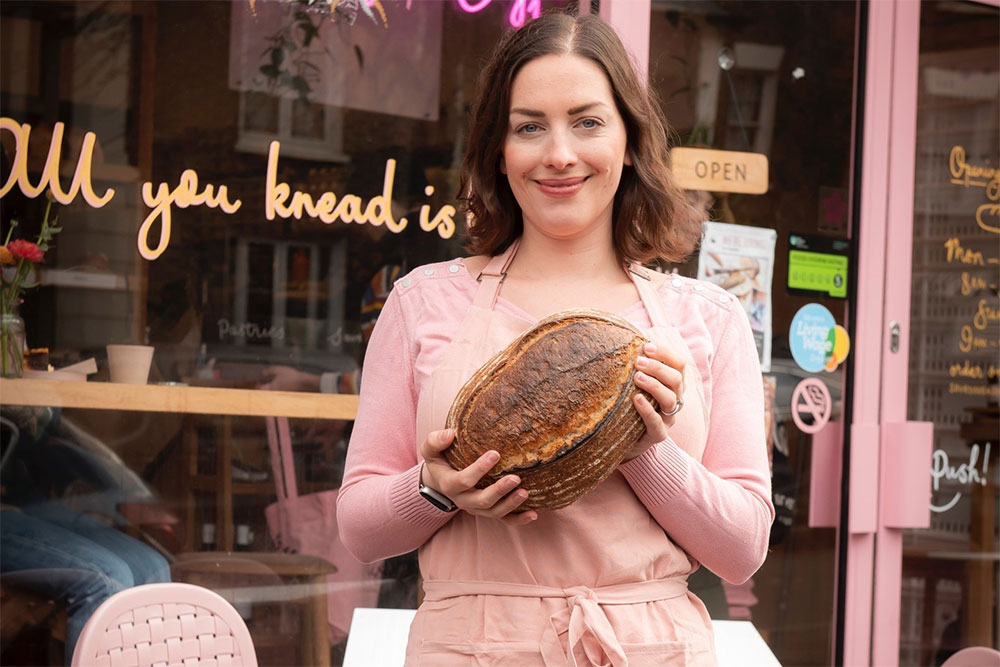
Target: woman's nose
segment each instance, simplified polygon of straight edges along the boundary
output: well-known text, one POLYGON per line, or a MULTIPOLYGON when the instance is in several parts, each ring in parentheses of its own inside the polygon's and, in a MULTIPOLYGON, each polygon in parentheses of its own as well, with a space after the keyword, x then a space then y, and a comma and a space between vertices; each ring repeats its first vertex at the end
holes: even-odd
POLYGON ((559 131, 553 131, 549 136, 549 141, 547 142, 545 158, 545 165, 552 168, 562 170, 567 168, 575 164, 577 158, 576 151, 571 138, 567 133, 559 131))

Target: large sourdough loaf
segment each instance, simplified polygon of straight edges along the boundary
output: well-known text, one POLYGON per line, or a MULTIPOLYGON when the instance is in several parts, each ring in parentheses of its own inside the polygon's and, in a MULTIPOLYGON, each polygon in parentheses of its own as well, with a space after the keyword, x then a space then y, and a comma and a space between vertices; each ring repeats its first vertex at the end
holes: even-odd
POLYGON ((538 323, 483 365, 460 390, 447 416, 447 427, 456 429, 454 444, 443 453, 454 469, 464 469, 489 449, 500 452, 500 460, 480 483, 481 489, 508 474, 517 474, 530 497, 519 509, 556 509, 567 506, 609 476, 646 429, 633 403, 635 362, 646 340, 640 331, 624 319, 596 310, 579 309, 560 312, 538 323))

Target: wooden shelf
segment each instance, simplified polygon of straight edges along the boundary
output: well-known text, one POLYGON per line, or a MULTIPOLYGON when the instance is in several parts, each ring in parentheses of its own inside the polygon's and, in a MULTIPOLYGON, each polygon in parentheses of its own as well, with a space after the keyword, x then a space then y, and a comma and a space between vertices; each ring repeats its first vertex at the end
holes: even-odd
POLYGON ((0 403, 12 405, 48 406, 113 410, 256 416, 278 416, 304 418, 354 420, 357 411, 358 396, 346 394, 327 394, 205 387, 148 385, 137 385, 103 382, 70 382, 24 378, 18 379, 0 379, 0 403))
MULTIPOLYGON (((232 482, 232 491, 234 495, 254 495, 275 496, 275 486, 273 481, 269 479, 267 481, 257 482, 232 482)), ((217 477, 208 475, 198 475, 190 478, 190 487, 195 491, 206 493, 216 493, 219 483, 217 477)), ((300 494, 306 494, 324 491, 333 488, 332 483, 300 482, 297 487, 300 494)))

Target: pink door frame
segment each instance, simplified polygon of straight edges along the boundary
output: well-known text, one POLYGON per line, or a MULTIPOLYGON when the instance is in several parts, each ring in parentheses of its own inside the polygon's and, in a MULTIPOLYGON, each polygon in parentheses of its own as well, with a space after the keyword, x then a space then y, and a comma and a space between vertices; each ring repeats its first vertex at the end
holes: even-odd
POLYGON ((847 535, 840 526, 840 540, 846 541, 846 563, 838 562, 838 575, 844 582, 844 603, 843 665, 869 665, 872 614, 871 587, 874 565, 878 478, 878 435, 883 325, 883 292, 886 250, 885 221, 887 217, 889 146, 887 140, 891 124, 891 98, 887 85, 892 79, 892 40, 885 37, 887 32, 891 35, 894 7, 893 2, 871 2, 868 7, 868 42, 866 46, 865 105, 863 116, 862 179, 857 237, 858 255, 857 284, 871 287, 857 290, 853 350, 853 419, 850 427, 848 472, 849 478, 847 535))
MULTIPOLYGON (((857 348, 866 347, 873 356, 864 363, 856 356, 855 423, 878 425, 874 440, 851 443, 852 473, 857 447, 878 447, 878 478, 870 480, 874 468, 859 475, 857 483, 877 487, 877 528, 870 534, 871 516, 866 517, 863 537, 849 536, 846 574, 848 583, 845 613, 844 664, 895 667, 899 660, 902 579, 903 529, 929 527, 930 477, 933 424, 907 421, 915 163, 920 40, 920 2, 912 0, 880 0, 870 3, 865 108, 865 125, 859 269, 867 273, 868 281, 859 270, 859 306, 857 348), (890 339, 893 322, 898 326, 898 348, 893 352, 890 339), (877 285, 884 285, 883 293, 878 295, 877 285)), ((853 517, 856 501, 871 502, 871 493, 857 486, 852 474, 849 511, 853 517)), ((999 7, 1000 0, 970 0, 999 7)))
MULTIPOLYGON (((615 27, 634 61, 635 66, 642 78, 646 77, 648 73, 650 21, 651 0, 602 0, 600 3, 599 16, 611 25, 615 27)), ((589 0, 581 0, 581 5, 587 5, 589 0)))
POLYGON ((920 20, 920 3, 909 0, 882 0, 868 4, 864 121, 858 242, 859 254, 853 407, 850 444, 848 515, 846 530, 846 560, 837 571, 844 579, 844 609, 843 664, 891 666, 898 665, 901 603, 903 529, 929 526, 930 468, 934 425, 907 421, 909 358, 909 325, 920 20))
POLYGON ((907 418, 913 230, 913 215, 920 19, 920 2, 896 2, 893 31, 892 78, 892 117, 889 144, 890 157, 888 183, 887 238, 884 327, 899 326, 898 349, 894 354, 889 348, 889 335, 883 337, 881 410, 879 528, 877 532, 873 590, 872 665, 898 665, 901 607, 903 527, 929 527, 930 511, 930 471, 934 428, 927 429, 927 437, 906 460, 923 465, 915 471, 916 477, 892 479, 892 472, 899 470, 898 446, 902 439, 892 432, 893 426, 906 423, 907 418), (892 498, 913 497, 915 505, 908 508, 922 513, 907 520, 891 516, 892 498))
MULTIPOLYGON (((907 421, 915 161, 920 40, 920 3, 912 0, 880 0, 869 4, 867 69, 865 81, 865 126, 859 248, 859 283, 856 339, 854 417, 851 447, 851 470, 846 567, 839 570, 846 576, 844 664, 895 667, 899 660, 903 541, 903 529, 929 527, 930 479, 933 424, 907 421), (891 350, 892 324, 898 325, 897 349, 891 350)), ((977 0, 998 7, 1000 0, 977 0)))

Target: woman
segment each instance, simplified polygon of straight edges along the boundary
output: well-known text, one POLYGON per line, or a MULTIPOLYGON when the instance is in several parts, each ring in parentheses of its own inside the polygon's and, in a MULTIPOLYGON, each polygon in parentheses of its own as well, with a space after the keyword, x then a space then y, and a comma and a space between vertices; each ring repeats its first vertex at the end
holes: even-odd
POLYGON ((360 401, 337 512, 342 540, 361 560, 370 561, 418 549, 425 596, 411 627, 406 665, 715 665, 711 625, 703 604, 686 589, 686 577, 702 564, 730 582, 746 581, 763 562, 773 513, 765 448, 761 378, 754 342, 744 311, 718 287, 644 270, 637 264, 658 257, 679 262, 698 241, 702 215, 670 181, 664 125, 615 32, 596 17, 547 14, 504 38, 485 71, 463 168, 463 190, 475 222, 469 231, 470 258, 420 267, 397 283, 378 321, 367 352, 360 401), (463 382, 487 359, 544 316, 578 306, 618 313, 644 330, 652 342, 637 361, 636 383, 658 401, 661 413, 642 397, 635 401, 648 431, 608 480, 564 510, 514 512, 528 495, 513 474, 482 490, 473 486, 498 458, 492 451, 461 472, 451 469, 442 457, 454 434, 443 429, 446 413, 463 382))

